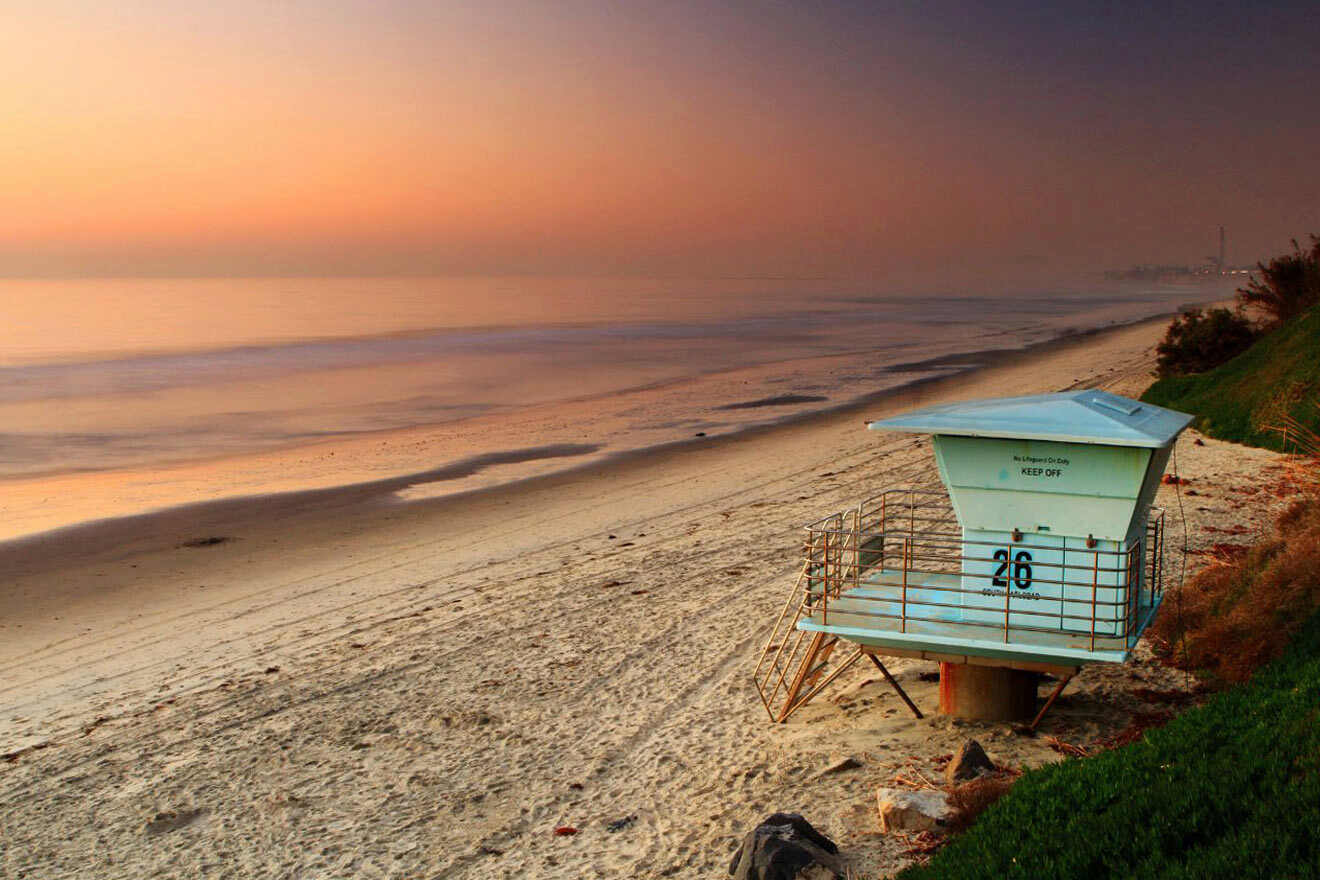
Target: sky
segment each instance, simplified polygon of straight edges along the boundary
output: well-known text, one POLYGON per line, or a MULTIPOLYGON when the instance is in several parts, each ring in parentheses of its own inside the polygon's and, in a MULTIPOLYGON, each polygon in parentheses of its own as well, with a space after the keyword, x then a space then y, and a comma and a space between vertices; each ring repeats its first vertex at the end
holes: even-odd
POLYGON ((0 120, 0 275, 489 274, 899 278, 933 274, 1071 272, 1142 263, 1197 263, 1217 249, 1217 226, 1228 227, 1230 262, 1253 263, 1320 229, 1320 9, 1314 4, 1084 4, 636 2, 597 0, 443 2, 412 0, 54 0, 32 5, 0 2, 0 120))

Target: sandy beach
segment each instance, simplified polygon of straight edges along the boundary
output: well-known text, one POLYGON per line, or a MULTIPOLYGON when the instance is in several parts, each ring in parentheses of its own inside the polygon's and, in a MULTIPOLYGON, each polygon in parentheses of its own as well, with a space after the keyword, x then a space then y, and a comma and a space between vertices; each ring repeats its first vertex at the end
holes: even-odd
MULTIPOLYGON (((1032 739, 1002 726, 910 717, 890 689, 859 666, 785 725, 770 724, 750 679, 767 630, 795 579, 801 525, 894 485, 937 482, 928 442, 865 431, 862 421, 937 401, 1094 387, 1136 397, 1148 383, 1163 321, 1150 321, 1005 357, 974 373, 942 378, 818 418, 664 449, 446 498, 399 495, 407 480, 226 500, 74 529, 0 546, 6 578, 0 594, 0 807, 4 818, 0 874, 15 877, 115 876, 440 877, 720 877, 741 836, 769 811, 796 810, 831 835, 865 876, 880 876, 910 861, 906 840, 879 835, 873 791, 897 776, 939 778, 935 759, 975 736, 997 762, 1022 767, 1063 759, 1050 738, 1089 748, 1153 709, 1150 694, 1184 689, 1185 679, 1151 662, 1148 645, 1128 667, 1087 667, 1032 739), (845 756, 861 765, 842 773, 821 772, 845 756)), ((1286 503, 1282 457, 1186 432, 1176 451, 1185 494, 1162 486, 1158 503, 1170 511, 1170 582, 1176 585, 1184 514, 1196 567, 1215 543, 1247 541, 1286 503)), ((934 664, 903 660, 890 666, 919 706, 937 705, 934 664)), ((424 431, 364 443, 425 444, 424 431)))

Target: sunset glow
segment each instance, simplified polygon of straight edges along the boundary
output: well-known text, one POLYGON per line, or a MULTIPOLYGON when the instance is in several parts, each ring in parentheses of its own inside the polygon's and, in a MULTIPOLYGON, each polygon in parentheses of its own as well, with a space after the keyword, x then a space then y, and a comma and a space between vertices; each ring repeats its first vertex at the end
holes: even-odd
POLYGON ((10 13, 0 31, 0 105, 7 131, 0 143, 0 271, 16 274, 436 272, 858 274, 949 265, 1074 267, 1202 255, 1215 225, 1228 223, 1245 257, 1320 223, 1320 190, 1300 141, 1316 143, 1314 52, 1275 50, 1266 69, 1239 46, 1302 39, 1285 12, 1155 22, 1072 20, 1062 14, 1003 16, 952 7, 894 12, 861 9, 581 3, 449 4, 242 0, 213 10, 193 3, 108 5, 67 2, 10 13))

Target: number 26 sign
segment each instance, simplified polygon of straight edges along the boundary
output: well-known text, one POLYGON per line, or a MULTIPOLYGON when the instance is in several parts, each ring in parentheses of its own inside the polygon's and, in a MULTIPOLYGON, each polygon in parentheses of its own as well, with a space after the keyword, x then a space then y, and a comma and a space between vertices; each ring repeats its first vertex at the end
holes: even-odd
MULTIPOLYGON (((1022 590, 1029 590, 1032 585, 1032 569, 1031 565, 1032 557, 1030 551, 1022 550, 1012 557, 1011 576, 1015 587, 1022 590)), ((1010 567, 1010 555, 1008 550, 1001 548, 994 553, 994 559, 999 563, 992 574, 992 585, 996 587, 1007 587, 1010 567)))

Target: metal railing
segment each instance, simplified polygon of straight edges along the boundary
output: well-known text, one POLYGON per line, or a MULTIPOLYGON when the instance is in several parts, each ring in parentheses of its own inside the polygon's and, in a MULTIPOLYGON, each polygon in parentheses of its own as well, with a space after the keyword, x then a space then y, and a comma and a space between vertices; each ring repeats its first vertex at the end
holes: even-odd
POLYGON ((807 526, 801 586, 805 611, 824 626, 845 617, 847 626, 904 632, 923 623, 970 628, 966 637, 1038 643, 1040 634, 1086 637, 1090 650, 1132 643, 1163 589, 1163 510, 1152 509, 1142 535, 1121 543, 1014 531, 1005 541, 965 538, 944 491, 914 488, 889 490, 848 511, 832 514, 807 526))

